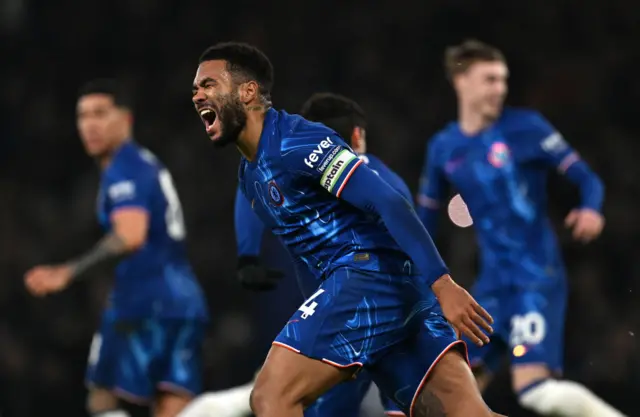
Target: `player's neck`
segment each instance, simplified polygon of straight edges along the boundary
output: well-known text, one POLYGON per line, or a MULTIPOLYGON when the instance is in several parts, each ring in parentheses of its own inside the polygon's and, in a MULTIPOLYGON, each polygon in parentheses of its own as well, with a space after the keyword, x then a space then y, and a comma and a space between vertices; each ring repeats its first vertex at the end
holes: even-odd
POLYGON ((257 153, 262 132, 266 113, 269 107, 264 105, 255 105, 249 107, 247 113, 247 121, 245 127, 239 135, 236 145, 241 154, 249 161, 252 162, 255 158, 257 153))
POLYGON ((472 136, 477 134, 486 128, 490 125, 491 121, 484 117, 481 113, 474 111, 468 107, 459 104, 459 112, 458 121, 460 130, 466 135, 472 136))
POLYGON ((121 147, 126 144, 129 140, 130 135, 116 143, 113 148, 106 153, 96 158, 98 164, 100 168, 103 172, 109 165, 113 159, 114 155, 118 152, 121 147))

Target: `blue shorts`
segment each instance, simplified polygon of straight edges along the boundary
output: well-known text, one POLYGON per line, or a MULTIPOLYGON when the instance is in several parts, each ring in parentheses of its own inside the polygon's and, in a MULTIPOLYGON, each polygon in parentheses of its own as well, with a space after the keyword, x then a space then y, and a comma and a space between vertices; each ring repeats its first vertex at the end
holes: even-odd
MULTIPOLYGON (((365 371, 358 375, 357 379, 344 382, 334 387, 324 394, 304 411, 304 417, 332 417, 336 416, 345 417, 358 417, 360 413, 361 404, 371 386, 371 378, 365 371)), ((397 406, 394 402, 390 400, 380 392, 380 399, 385 412, 389 416, 404 416, 404 414, 397 406)))
POLYGON ((191 319, 142 319, 138 321, 116 321, 112 312, 105 312, 99 332, 95 335, 92 343, 86 376, 88 385, 109 389, 127 401, 144 404, 150 401, 158 391, 171 392, 180 395, 195 396, 201 392, 202 346, 206 323, 191 319))
POLYGON ((429 371, 443 353, 455 345, 466 353, 463 342, 457 340, 455 332, 442 315, 439 305, 430 289, 420 282, 424 279, 412 273, 412 263, 406 259, 381 261, 368 256, 371 260, 337 268, 327 276, 316 292, 305 301, 291 318, 277 337, 274 344, 341 368, 352 367, 364 367, 382 393, 393 400, 404 413, 409 415, 415 395, 419 390, 429 371))
MULTIPOLYGON (((469 357, 473 365, 483 365, 495 373, 506 353, 511 356, 511 365, 544 363, 551 371, 561 372, 563 367, 564 324, 567 299, 566 281, 563 276, 556 279, 540 277, 531 277, 529 286, 515 285, 490 288, 477 286, 472 292, 479 304, 485 308, 494 319, 494 331, 490 344, 482 347, 469 344, 469 357)), ((515 275, 524 271, 513 271, 515 275)))

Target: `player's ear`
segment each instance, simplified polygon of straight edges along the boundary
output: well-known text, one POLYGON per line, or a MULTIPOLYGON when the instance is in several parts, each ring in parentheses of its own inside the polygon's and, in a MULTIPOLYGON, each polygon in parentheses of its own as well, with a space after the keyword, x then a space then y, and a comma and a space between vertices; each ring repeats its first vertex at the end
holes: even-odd
POLYGON ((351 142, 351 147, 358 152, 364 152, 359 149, 364 148, 365 142, 365 130, 362 128, 357 126, 353 129, 350 140, 351 142))
POLYGON ((249 81, 244 83, 240 84, 239 89, 239 96, 241 101, 245 104, 247 104, 259 98, 259 87, 256 81, 249 81))
POLYGON ((457 90, 461 88, 465 85, 466 77, 465 78, 465 73, 460 73, 453 76, 451 81, 455 90, 457 90))

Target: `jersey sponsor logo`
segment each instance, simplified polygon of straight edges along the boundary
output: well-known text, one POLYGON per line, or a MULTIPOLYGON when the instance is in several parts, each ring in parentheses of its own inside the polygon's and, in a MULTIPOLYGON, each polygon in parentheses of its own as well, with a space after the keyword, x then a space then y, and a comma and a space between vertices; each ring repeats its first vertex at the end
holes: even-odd
POLYGON ((568 145, 562 136, 559 132, 554 132, 543 140, 541 143, 541 146, 544 151, 550 153, 559 153, 567 149, 568 145))
POLYGON ((507 164, 509 160, 510 154, 509 149, 505 143, 501 142, 494 142, 491 146, 488 156, 488 160, 495 168, 500 168, 507 164))
POLYGON ((304 160, 305 165, 312 169, 315 168, 315 164, 320 161, 320 157, 324 155, 327 151, 326 150, 330 148, 334 143, 331 141, 330 137, 326 137, 326 139, 321 141, 317 146, 304 160))
POLYGON ((271 181, 268 185, 268 192, 273 204, 277 206, 281 206, 284 202, 284 197, 279 188, 275 182, 276 181, 271 181))
POLYGON ((134 181, 121 181, 110 186, 107 192, 109 197, 113 202, 117 202, 131 199, 135 197, 136 189, 134 181))
POLYGON ((321 178, 321 186, 331 192, 337 183, 347 165, 357 158, 354 154, 344 148, 334 159, 321 178))
POLYGON ((321 161, 319 166, 317 170, 321 173, 325 171, 327 167, 335 157, 343 148, 342 146, 337 146, 321 161))

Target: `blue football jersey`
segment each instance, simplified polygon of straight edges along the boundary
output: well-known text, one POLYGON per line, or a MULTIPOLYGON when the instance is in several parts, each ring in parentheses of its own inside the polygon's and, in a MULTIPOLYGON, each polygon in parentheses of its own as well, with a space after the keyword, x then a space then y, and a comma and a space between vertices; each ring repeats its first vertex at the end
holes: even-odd
POLYGON ((422 219, 433 235, 435 211, 444 201, 447 196, 447 187, 450 183, 461 195, 468 208, 474 223, 480 248, 483 268, 520 266, 531 272, 530 276, 548 277, 554 268, 562 265, 558 244, 547 215, 547 199, 546 184, 549 167, 564 172, 580 159, 551 124, 535 111, 507 108, 493 125, 473 136, 466 136, 455 121, 434 136, 429 143, 418 198, 422 219))
MULTIPOLYGON (((256 215, 249 202, 242 193, 240 189, 238 189, 235 202, 235 211, 234 216, 238 256, 258 256, 260 253, 264 229, 264 225, 256 215)), ((408 187, 401 177, 399 176, 374 155, 368 154, 360 154, 358 157, 408 201, 412 204, 412 196, 408 187)), ((310 296, 317 287, 317 283, 314 279, 310 278, 305 266, 297 268, 297 277, 299 286, 304 297, 310 296)), ((291 261, 290 255, 277 253, 282 257, 286 257, 286 260, 291 261)))
POLYGON ((111 215, 117 210, 128 207, 140 208, 149 214, 149 222, 147 240, 143 247, 128 256, 118 264, 110 303, 118 317, 131 318, 165 317, 188 318, 205 318, 207 314, 205 299, 188 262, 184 242, 186 234, 180 202, 169 171, 158 161, 152 153, 132 142, 128 142, 118 149, 111 162, 102 175, 97 208, 99 221, 107 233, 112 230, 111 215))
POLYGON ((294 259, 305 264, 314 277, 318 278, 340 266, 352 263, 355 252, 380 253, 393 253, 399 256, 405 256, 378 217, 364 212, 337 198, 356 167, 363 162, 336 133, 322 124, 308 121, 299 116, 270 109, 266 116, 257 154, 254 160, 250 162, 243 158, 239 168, 239 187, 261 220, 276 236, 280 237, 294 259))

